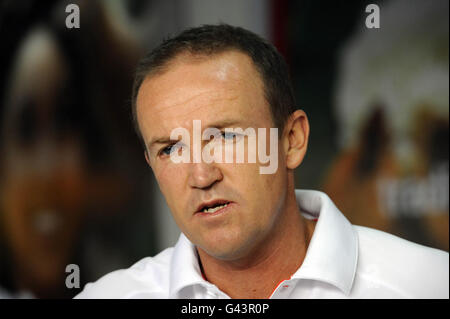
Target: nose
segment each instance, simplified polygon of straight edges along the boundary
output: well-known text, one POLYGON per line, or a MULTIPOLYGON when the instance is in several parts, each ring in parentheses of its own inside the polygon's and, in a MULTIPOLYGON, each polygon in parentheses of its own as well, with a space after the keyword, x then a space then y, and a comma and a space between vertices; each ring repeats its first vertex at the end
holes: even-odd
POLYGON ((191 163, 190 166, 189 178, 188 182, 191 187, 201 189, 209 188, 210 187, 217 182, 222 180, 223 176, 221 170, 215 165, 202 162, 203 163, 191 163))

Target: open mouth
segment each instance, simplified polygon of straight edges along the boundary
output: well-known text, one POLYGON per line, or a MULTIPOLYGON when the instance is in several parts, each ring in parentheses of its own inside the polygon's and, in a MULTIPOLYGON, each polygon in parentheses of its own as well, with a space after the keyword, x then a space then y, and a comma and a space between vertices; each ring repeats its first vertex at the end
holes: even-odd
POLYGON ((222 209, 226 208, 231 203, 230 201, 222 200, 216 200, 209 203, 205 203, 201 205, 197 211, 198 213, 202 213, 211 214, 215 213, 222 209))

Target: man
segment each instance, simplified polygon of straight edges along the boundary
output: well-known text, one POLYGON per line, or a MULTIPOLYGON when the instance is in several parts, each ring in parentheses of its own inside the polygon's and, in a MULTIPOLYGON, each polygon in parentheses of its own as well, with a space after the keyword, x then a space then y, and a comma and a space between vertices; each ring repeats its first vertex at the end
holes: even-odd
POLYGON ((93 284, 88 284, 78 298, 405 298, 448 298, 448 253, 418 245, 375 230, 351 225, 324 193, 294 189, 294 169, 300 165, 306 153, 310 127, 305 112, 296 108, 286 64, 275 48, 251 32, 227 25, 210 25, 188 30, 162 44, 142 60, 136 75, 133 96, 133 115, 145 148, 145 157, 155 176, 182 234, 176 246, 165 250, 156 256, 143 259, 128 269, 110 273, 93 284), (213 134, 202 134, 201 146, 205 149, 207 144, 242 146, 250 159, 254 142, 253 135, 229 134, 230 130, 252 128, 257 133, 258 149, 276 150, 277 169, 273 172, 260 173, 266 162, 260 155, 255 161, 240 162, 233 153, 231 162, 224 160, 230 148, 214 148, 214 161, 205 160, 206 151, 198 158, 196 139, 199 122, 203 130, 212 129, 213 134), (268 133, 274 126, 279 130, 275 139, 269 138, 268 133), (187 155, 183 161, 175 160, 180 153, 187 155), (179 135, 187 131, 193 140, 179 135))

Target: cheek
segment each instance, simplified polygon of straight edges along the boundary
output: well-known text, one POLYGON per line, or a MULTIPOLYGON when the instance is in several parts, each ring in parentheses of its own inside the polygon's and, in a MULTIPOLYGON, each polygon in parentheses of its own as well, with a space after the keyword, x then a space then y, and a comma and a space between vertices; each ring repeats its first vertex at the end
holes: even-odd
POLYGON ((242 170, 236 170, 237 177, 241 179, 241 185, 245 185, 242 192, 250 204, 252 201, 256 207, 255 212, 257 215, 264 211, 268 214, 272 211, 279 210, 280 202, 282 202, 286 192, 287 184, 287 177, 285 171, 279 170, 274 174, 260 174, 259 170, 260 166, 259 164, 247 164, 243 166, 252 166, 250 167, 242 168, 242 170))
POLYGON ((177 201, 172 199, 180 198, 180 194, 184 194, 183 188, 186 183, 186 170, 183 164, 176 164, 168 162, 163 163, 159 163, 156 165, 154 165, 153 171, 158 184, 161 191, 166 198, 168 203, 176 203, 177 201))

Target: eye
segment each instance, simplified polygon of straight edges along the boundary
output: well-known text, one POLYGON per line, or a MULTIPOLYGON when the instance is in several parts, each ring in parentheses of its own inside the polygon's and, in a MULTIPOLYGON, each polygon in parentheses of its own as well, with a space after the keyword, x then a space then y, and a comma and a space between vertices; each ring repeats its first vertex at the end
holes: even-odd
POLYGON ((238 133, 225 131, 223 132, 221 132, 221 137, 224 141, 226 143, 236 143, 240 141, 243 136, 243 135, 238 133))
POLYGON ((159 153, 159 155, 169 155, 173 152, 179 149, 180 145, 179 147, 178 143, 175 143, 163 148, 159 153))
POLYGON ((237 134, 232 132, 222 132, 222 138, 226 139, 224 140, 232 141, 233 139, 237 139, 237 134))

